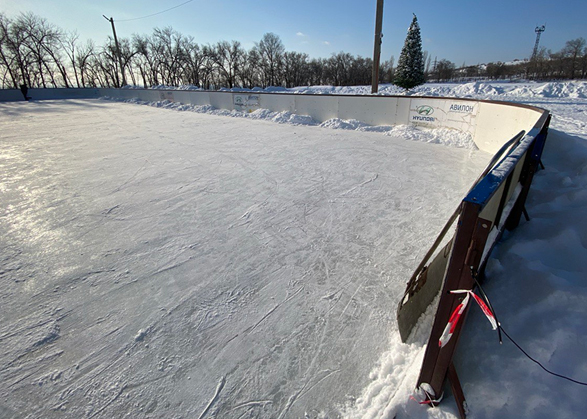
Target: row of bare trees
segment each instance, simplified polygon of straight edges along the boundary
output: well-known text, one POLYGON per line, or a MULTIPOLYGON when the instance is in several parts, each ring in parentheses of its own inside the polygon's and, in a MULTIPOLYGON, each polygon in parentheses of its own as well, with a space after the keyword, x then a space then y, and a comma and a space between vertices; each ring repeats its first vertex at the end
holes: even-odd
POLYGON ((560 78, 561 79, 583 79, 587 78, 587 43, 585 39, 581 37, 566 42, 565 46, 561 51, 553 52, 544 48, 540 49, 536 55, 526 64, 519 68, 525 71, 528 77, 542 79, 560 78))
POLYGON ((117 58, 117 51, 113 38, 108 38, 104 45, 98 46, 92 41, 80 42, 78 34, 66 32, 33 13, 22 14, 13 20, 0 13, 0 88, 15 88, 24 83, 31 87, 119 87, 123 79, 134 85, 152 86, 157 85, 179 86, 187 84, 209 89, 216 88, 316 85, 320 84, 341 85, 370 84, 372 60, 342 52, 325 59, 310 59, 307 54, 286 50, 280 38, 272 33, 268 33, 248 51, 237 41, 222 41, 212 45, 200 45, 190 36, 186 36, 170 28, 156 29, 149 35, 134 35, 130 38, 119 38, 120 62, 117 58))
POLYGON ((463 65, 459 68, 453 63, 444 59, 434 63, 428 74, 428 79, 436 81, 447 81, 475 79, 533 79, 538 80, 587 79, 587 41, 583 38, 578 38, 566 42, 564 48, 557 52, 553 52, 544 48, 540 49, 530 60, 518 60, 509 63, 499 62, 494 62, 484 65, 463 65))
MULTIPOLYGON (((170 28, 156 29, 149 35, 134 35, 130 38, 119 38, 120 62, 114 41, 110 36, 102 46, 98 46, 92 41, 80 42, 78 34, 66 32, 33 13, 27 13, 11 19, 0 13, 0 88, 15 88, 24 83, 31 87, 119 87, 123 79, 136 86, 170 85, 192 85, 208 89, 247 87, 322 85, 367 85, 371 83, 371 59, 340 52, 328 58, 310 59, 307 54, 286 50, 280 38, 272 33, 266 33, 256 45, 247 51, 238 41, 221 41, 211 45, 199 45, 193 37, 184 35, 170 28)), ((564 79, 587 78, 587 48, 585 39, 579 38, 567 42, 564 48, 558 52, 542 49, 529 61, 468 66, 464 65, 459 68, 453 63, 445 59, 431 61, 431 55, 424 51, 427 80, 435 81, 519 78, 542 79, 564 79)), ((388 83, 394 80, 394 57, 381 66, 381 83, 388 83)))

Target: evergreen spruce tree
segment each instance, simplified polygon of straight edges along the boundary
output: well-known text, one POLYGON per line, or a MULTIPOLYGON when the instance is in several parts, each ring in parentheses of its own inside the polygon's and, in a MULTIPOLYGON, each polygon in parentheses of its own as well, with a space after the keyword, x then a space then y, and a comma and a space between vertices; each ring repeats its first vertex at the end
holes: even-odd
POLYGON ((422 50, 422 44, 419 25, 415 13, 412 22, 408 30, 407 36, 399 58, 395 76, 394 84, 406 89, 410 89, 424 83, 425 82, 424 71, 424 62, 422 50))

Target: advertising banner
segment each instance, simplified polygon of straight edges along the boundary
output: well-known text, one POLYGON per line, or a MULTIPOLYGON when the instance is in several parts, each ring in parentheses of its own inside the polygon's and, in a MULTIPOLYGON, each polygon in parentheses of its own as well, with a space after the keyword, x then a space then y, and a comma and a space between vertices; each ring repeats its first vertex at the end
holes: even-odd
POLYGON ((160 94, 160 99, 161 101, 165 101, 166 100, 171 102, 175 102, 173 92, 171 91, 161 91, 160 94))
POLYGON ((260 107, 260 98, 258 94, 233 94, 233 100, 234 108, 235 110, 249 113, 252 112, 260 107))
POLYGON ((453 128, 461 131, 473 133, 475 126, 475 120, 478 109, 478 104, 472 101, 444 100, 420 98, 413 98, 410 103, 409 118, 409 124, 431 128, 436 128, 440 127, 453 128))

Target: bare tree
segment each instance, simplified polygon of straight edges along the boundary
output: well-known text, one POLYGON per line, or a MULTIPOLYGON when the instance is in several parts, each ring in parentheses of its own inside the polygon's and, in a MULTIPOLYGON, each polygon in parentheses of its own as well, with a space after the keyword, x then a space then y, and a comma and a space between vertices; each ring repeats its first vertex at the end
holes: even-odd
MULTIPOLYGON (((120 73, 128 74, 131 76, 131 80, 133 85, 137 84, 134 70, 133 69, 134 57, 137 53, 135 49, 132 46, 131 40, 128 38, 119 38, 119 42, 120 60, 122 68, 120 73)), ((121 79, 126 80, 126 76, 121 79)))
POLYGON ((132 40, 132 44, 133 48, 136 52, 135 59, 135 63, 143 82, 143 86, 148 87, 158 84, 158 77, 154 55, 151 49, 151 42, 152 42, 148 36, 143 36, 134 34, 132 40))
POLYGON ((325 74, 326 60, 324 59, 312 59, 309 64, 309 76, 308 81, 304 84, 313 85, 321 85, 326 83, 325 78, 326 78, 325 74))
POLYGON ((304 53, 292 52, 284 52, 284 79, 286 87, 293 87, 303 85, 307 79, 309 71, 308 64, 308 55, 304 53))
POLYGON ((33 67, 34 62, 33 53, 27 46, 29 34, 24 29, 21 25, 16 25, 14 21, 4 18, 0 20, 3 41, 2 46, 2 52, 5 58, 6 64, 10 72, 13 83, 13 87, 17 88, 20 82, 24 82, 30 86, 32 86, 35 79, 33 67))
POLYGON ((73 70, 76 83, 78 88, 84 86, 80 82, 76 60, 77 59, 76 54, 77 43, 80 35, 76 32, 72 32, 64 35, 61 39, 61 45, 64 52, 68 58, 70 66, 73 70))
POLYGON ((161 29, 155 27, 152 39, 152 46, 157 56, 158 66, 159 72, 162 78, 163 84, 172 85, 177 85, 181 82, 182 74, 182 63, 184 60, 185 54, 182 48, 182 43, 183 35, 169 27, 161 29))
POLYGON ((262 70, 260 54, 256 48, 252 48, 242 57, 242 61, 239 67, 239 76, 242 86, 245 87, 251 88, 262 85, 262 70))
POLYGON ((221 41, 212 47, 207 47, 211 57, 215 65, 215 68, 218 73, 220 85, 231 88, 235 86, 236 82, 236 77, 238 72, 242 57, 245 53, 241 46, 240 42, 234 40, 230 43, 226 41, 221 41))
POLYGON ((367 85, 371 81, 372 71, 372 58, 364 58, 359 56, 357 57, 352 57, 349 74, 349 79, 346 85, 367 85))
POLYGON ((565 57, 563 51, 559 52, 549 52, 549 59, 551 66, 550 72, 550 77, 556 78, 560 78, 564 77, 565 71, 565 57))
POLYGON ((389 60, 385 61, 382 65, 381 71, 383 76, 382 77, 382 81, 386 82, 387 83, 392 83, 394 79, 395 69, 395 59, 393 55, 392 55, 389 60))
POLYGON ((45 19, 37 16, 32 13, 26 13, 19 16, 15 22, 15 27, 20 31, 24 32, 25 36, 25 47, 33 52, 41 80, 46 88, 45 75, 50 78, 50 83, 55 87, 61 84, 55 80, 55 72, 60 75, 65 87, 70 87, 70 83, 67 72, 67 68, 62 56, 62 41, 64 34, 62 30, 49 22, 45 19))
POLYGON ((447 81, 453 78, 455 68, 455 64, 448 60, 444 59, 438 61, 436 67, 436 79, 439 81, 447 81))
POLYGON ((285 51, 285 48, 279 36, 273 33, 265 33, 260 42, 255 44, 255 48, 260 56, 261 60, 261 66, 263 73, 263 81, 265 86, 272 86, 280 84, 281 73, 283 62, 283 55, 285 51))
POLYGON ((80 79, 82 87, 95 87, 95 80, 91 77, 89 72, 90 66, 90 60, 95 54, 95 47, 93 41, 89 39, 85 45, 77 49, 75 57, 75 65, 79 74, 80 79))
POLYGON ((586 46, 583 52, 583 56, 582 56, 580 64, 581 64, 581 78, 584 79, 587 77, 587 48, 586 46))
POLYGON ((2 87, 10 86, 14 88, 18 87, 19 78, 18 73, 18 66, 16 65, 14 53, 16 48, 10 35, 11 20, 7 18, 0 12, 0 67, 2 70, 2 87), (11 79, 8 82, 7 78, 11 79))
POLYGON ((204 55, 203 51, 198 44, 194 40, 192 36, 182 38, 182 48, 185 54, 185 58, 182 81, 183 83, 197 86, 201 86, 201 81, 200 76, 201 70, 204 60, 204 55))
POLYGON ((584 38, 581 37, 573 40, 567 41, 565 46, 562 51, 564 57, 568 58, 567 69, 566 73, 568 78, 574 79, 576 74, 580 67, 580 60, 582 57, 586 44, 586 42, 584 38))

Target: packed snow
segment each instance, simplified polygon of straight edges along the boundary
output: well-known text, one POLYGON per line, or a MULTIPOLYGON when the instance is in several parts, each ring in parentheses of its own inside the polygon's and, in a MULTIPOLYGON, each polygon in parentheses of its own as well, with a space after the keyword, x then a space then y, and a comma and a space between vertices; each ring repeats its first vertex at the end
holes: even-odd
MULTIPOLYGON (((0 416, 23 417, 366 418, 453 418, 459 415, 448 391, 442 404, 432 410, 411 400, 427 337, 423 325, 406 345, 401 343, 395 322, 395 309, 408 277, 489 157, 473 148, 469 138, 449 132, 416 130, 409 127, 368 127, 356 121, 330 120, 320 125, 305 116, 257 110, 250 115, 168 102, 127 103, 99 100, 0 103, 1 238, 0 345, 0 416)), ((482 83, 424 85, 411 94, 431 96, 457 96, 528 103, 551 110, 553 119, 543 161, 546 169, 537 173, 526 207, 532 219, 507 236, 490 257, 485 288, 504 328, 532 355, 556 372, 587 382, 585 327, 587 232, 587 104, 585 83, 482 83)), ((468 402, 470 418, 577 417, 583 409, 582 387, 546 374, 506 340, 502 346, 482 314, 472 308, 455 361, 468 402)), ((368 87, 321 87, 290 89, 290 93, 366 94, 368 87)), ((384 85, 379 94, 401 93, 384 85)))
MULTIPOLYGON (((467 98, 504 100, 513 101, 517 100, 534 102, 538 99, 563 99, 567 98, 580 99, 587 99, 587 82, 583 81, 567 82, 496 82, 476 81, 468 83, 428 83, 414 88, 408 91, 395 85, 383 84, 379 86, 377 95, 400 95, 467 98)), ((372 86, 302 86, 289 89, 278 87, 269 87, 265 89, 250 89, 254 91, 305 94, 370 95, 372 86)), ((154 86, 153 89, 172 89, 187 90, 198 89, 191 86, 174 87, 164 86, 154 86)), ((227 91, 250 91, 247 89, 235 88, 233 89, 221 89, 227 91)))

